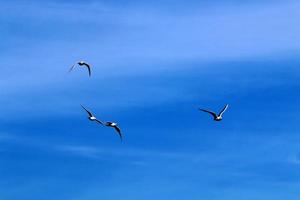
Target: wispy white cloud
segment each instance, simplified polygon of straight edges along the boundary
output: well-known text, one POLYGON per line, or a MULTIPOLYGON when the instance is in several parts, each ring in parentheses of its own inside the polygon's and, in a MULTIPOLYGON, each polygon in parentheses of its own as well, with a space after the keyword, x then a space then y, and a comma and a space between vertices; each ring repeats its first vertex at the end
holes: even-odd
POLYGON ((89 158, 101 159, 104 156, 126 157, 130 157, 134 158, 143 157, 143 158, 148 157, 153 157, 170 159, 191 158, 200 156, 197 154, 178 152, 170 152, 141 149, 131 148, 110 148, 104 147, 102 148, 90 146, 70 145, 62 145, 58 146, 55 146, 54 149, 58 151, 64 152, 70 155, 74 155, 81 156, 89 158))
MULTIPOLYGON (((49 26, 49 31, 56 35, 58 40, 53 39, 46 34, 42 40, 35 41, 43 44, 46 50, 41 50, 39 54, 44 52, 44 56, 54 49, 61 49, 51 55, 53 59, 62 58, 61 51, 71 52, 75 57, 88 57, 97 65, 109 68, 121 64, 117 71, 127 70, 135 63, 141 64, 147 62, 151 70, 159 69, 150 65, 162 60, 166 61, 190 59, 212 60, 245 57, 275 53, 285 50, 299 48, 299 43, 294 38, 299 34, 300 30, 297 25, 297 11, 300 5, 296 2, 292 2, 257 6, 225 7, 218 8, 213 12, 192 12, 179 15, 175 13, 164 13, 159 10, 145 10, 138 7, 130 9, 123 9, 111 7, 101 11, 103 6, 92 3, 86 4, 71 4, 66 7, 55 6, 45 7, 33 6, 28 14, 38 21, 41 16, 46 16, 45 24, 49 26), (75 43, 66 39, 74 38, 77 32, 80 32, 75 43), (67 28, 56 26, 62 23, 69 24, 67 28), (61 28, 60 35, 52 29, 61 28), (70 24, 67 20, 73 20, 78 23, 70 24), (92 12, 99 7, 100 11, 92 12), (61 12, 63 16, 56 15, 61 12), (91 24, 85 22, 91 20, 91 24), (94 31, 90 36, 90 30, 94 31), (274 20, 275 17, 281 20, 274 20), (113 23, 113 27, 108 25, 113 23)), ((34 34, 45 34, 43 24, 32 21, 33 24, 38 23, 34 34)), ((22 30, 20 37, 27 36, 22 30)), ((39 45, 38 49, 44 49, 39 45)), ((133 69, 139 69, 135 65, 133 69)), ((27 44, 26 48, 31 48, 27 44)), ((34 59, 38 59, 35 55, 34 59)))
POLYGON ((68 153, 85 157, 91 158, 95 158, 95 159, 99 158, 99 157, 101 153, 102 152, 98 151, 100 150, 93 147, 85 146, 75 146, 67 145, 63 146, 57 147, 58 150, 64 152, 68 153))
MULTIPOLYGON (((19 40, 24 43, 17 46, 23 48, 8 48, 3 57, 4 66, 9 66, 3 69, 8 78, 19 81, 9 81, 3 76, 2 83, 9 87, 23 87, 24 83, 44 85, 55 84, 57 75, 62 73, 64 65, 66 68, 79 58, 87 59, 96 66, 101 66, 101 71, 114 70, 117 75, 129 74, 143 72, 162 72, 166 69, 172 70, 176 67, 171 68, 165 64, 167 63, 198 59, 202 62, 221 60, 237 59, 281 52, 288 50, 298 49, 300 45, 295 38, 300 32, 297 20, 299 4, 294 2, 283 4, 243 7, 221 7, 212 12, 193 12, 180 15, 173 13, 166 14, 159 10, 145 10, 138 7, 127 10, 102 5, 102 3, 91 2, 86 4, 56 4, 48 6, 36 4, 29 5, 27 10, 25 4, 20 6, 21 12, 11 8, 12 20, 33 27, 31 28, 8 31, 14 26, 7 25, 8 36, 5 37, 5 43, 14 47, 14 42, 19 40), (25 21, 16 19, 21 15, 27 15, 34 19, 25 21), (27 33, 32 34, 32 39, 26 38, 27 33), (74 24, 67 20, 74 20, 74 24), (48 36, 55 34, 55 38, 48 36), (15 33, 20 33, 15 38, 15 33), (33 78, 40 76, 44 78, 33 78)), ((107 77, 111 75, 106 73, 101 75, 107 77)))
MULTIPOLYGON (((148 6, 130 6, 129 10, 113 6, 108 3, 101 3, 93 1, 86 3, 70 3, 48 2, 44 4, 36 2, 29 4, 22 3, 17 5, 5 1, 1 9, 10 10, 4 14, 11 16, 1 22, 6 26, 2 45, 8 46, 7 51, 2 52, 3 73, 0 77, 1 88, 0 93, 2 105, 6 105, 8 110, 16 110, 27 113, 33 109, 38 110, 61 112, 63 109, 74 110, 68 100, 77 98, 77 102, 86 101, 88 94, 97 94, 97 98, 92 96, 91 104, 101 99, 101 109, 110 108, 115 108, 172 102, 176 98, 192 99, 195 95, 177 85, 155 84, 147 84, 143 85, 137 82, 123 81, 152 74, 159 75, 174 73, 178 74, 194 67, 210 72, 221 71, 225 68, 221 61, 226 60, 261 59, 265 54, 274 55, 300 47, 299 41, 294 39, 300 34, 297 18, 300 5, 298 1, 290 1, 285 3, 242 5, 209 7, 206 12, 202 12, 203 8, 196 6, 192 12, 167 12, 162 8, 144 9, 148 6), (88 83, 86 78, 76 71, 70 76, 66 76, 67 69, 78 59, 87 59, 94 67, 93 71, 95 75, 88 83), (81 95, 74 95, 84 93, 83 84, 87 88, 93 85, 95 90, 90 89, 85 98, 81 95), (211 62, 221 62, 218 68, 209 67, 211 62), (16 9, 9 9, 12 5, 16 9), (195 61, 196 64, 187 64, 195 61), (139 95, 134 94, 139 90, 139 95), (47 102, 42 98, 47 97, 47 102), (110 94, 111 98, 104 94, 110 94), (146 86, 147 91, 143 91, 146 86)), ((235 71, 247 67, 243 65, 228 69, 235 71)), ((250 85, 255 81, 243 79, 242 83, 250 85)))

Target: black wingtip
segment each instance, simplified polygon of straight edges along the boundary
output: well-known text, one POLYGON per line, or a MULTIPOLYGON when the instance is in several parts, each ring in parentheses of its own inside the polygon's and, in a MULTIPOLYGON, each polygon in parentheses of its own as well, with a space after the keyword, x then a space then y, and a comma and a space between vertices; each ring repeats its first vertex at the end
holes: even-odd
POLYGON ((123 136, 121 132, 122 131, 118 131, 119 137, 121 141, 122 144, 123 142, 123 136))

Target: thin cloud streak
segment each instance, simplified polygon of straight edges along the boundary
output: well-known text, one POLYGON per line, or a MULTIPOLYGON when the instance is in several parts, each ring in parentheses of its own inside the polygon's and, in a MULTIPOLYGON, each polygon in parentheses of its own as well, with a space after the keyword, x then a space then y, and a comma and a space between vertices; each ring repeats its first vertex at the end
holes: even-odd
POLYGON ((156 151, 150 150, 141 149, 121 148, 117 148, 111 149, 113 148, 107 148, 103 147, 103 148, 88 146, 65 145, 64 145, 59 146, 53 148, 57 150, 57 151, 64 152, 71 155, 76 155, 85 157, 90 158, 100 159, 104 156, 106 156, 113 157, 111 156, 120 157, 126 157, 139 158, 152 157, 170 159, 185 159, 190 158, 188 159, 199 157, 199 155, 187 153, 173 152, 156 151))
MULTIPOLYGON (((28 89, 35 90, 42 90, 46 87, 61 86, 64 76, 60 76, 73 62, 80 58, 85 58, 100 69, 94 72, 108 78, 112 75, 101 73, 113 69, 115 77, 131 74, 156 73, 164 73, 165 69, 174 70, 180 69, 184 66, 177 66, 169 67, 170 63, 180 62, 184 64, 192 60, 197 60, 203 64, 227 60, 239 60, 247 58, 251 59, 264 55, 276 55, 285 51, 299 49, 300 45, 295 38, 300 32, 297 20, 296 21, 300 4, 293 2, 289 3, 269 6, 244 8, 237 10, 231 7, 209 14, 200 14, 196 13, 179 16, 175 14, 170 16, 159 12, 145 12, 135 8, 136 12, 126 11, 122 14, 112 8, 105 20, 111 23, 115 23, 116 28, 109 29, 107 33, 103 33, 98 29, 86 40, 86 34, 81 33, 69 42, 65 40, 66 34, 72 36, 69 29, 63 28, 57 34, 57 39, 42 39, 45 32, 43 23, 51 28, 56 29, 51 20, 61 23, 61 17, 67 20, 74 15, 67 12, 70 8, 60 8, 65 16, 56 17, 50 12, 44 12, 40 14, 48 16, 44 23, 32 20, 27 23, 37 24, 37 27, 27 31, 42 35, 41 41, 29 40, 25 39, 27 29, 18 31, 9 31, 11 27, 6 23, 9 37, 3 41, 9 46, 14 46, 12 42, 20 40, 25 42, 20 53, 16 53, 16 48, 8 49, 2 58, 3 64, 1 83, 5 89, 0 91, 3 95, 15 90, 23 91, 28 89), (10 35, 15 32, 22 33, 14 38, 10 35), (268 16, 277 16, 279 20, 273 20, 268 16), (11 57, 7 52, 14 53, 11 57), (190 37, 181 37, 186 34, 190 37), (71 52, 67 56, 65 52, 71 52), (49 60, 49 54, 51 54, 51 60, 49 60), (296 16, 291 19, 291 15, 296 16), (76 45, 73 44, 76 39, 76 45), (13 79, 18 81, 9 81, 13 79)), ((97 24, 106 27, 105 23, 94 17, 97 12, 79 15, 83 17, 90 15, 96 21, 90 25, 82 24, 84 30, 89 29, 97 24)), ((28 15, 40 15, 34 11, 43 10, 38 6, 32 5, 28 15)), ((72 10, 79 12, 76 3, 72 10)), ((76 24, 69 25, 78 29, 76 24)), ((52 7, 54 14, 57 7, 52 7)))
MULTIPOLYGON (((113 69, 118 75, 150 72, 155 73, 163 73, 165 69, 164 65, 171 62, 183 62, 193 60, 201 60, 203 64, 213 61, 244 59, 264 55, 275 55, 285 51, 299 49, 300 45, 295 39, 300 33, 297 18, 300 5, 296 2, 289 2, 284 4, 266 5, 259 7, 242 7, 238 9, 230 7, 223 8, 217 12, 203 14, 199 13, 186 14, 182 16, 175 14, 166 15, 162 12, 147 11, 141 10, 137 7, 132 10, 120 12, 113 7, 109 8, 106 17, 101 16, 97 17, 97 12, 89 12, 80 15, 80 5, 87 7, 86 9, 94 9, 93 4, 71 4, 62 8, 58 6, 50 6, 50 11, 46 12, 42 8, 49 10, 47 6, 41 7, 31 3, 28 11, 21 9, 34 19, 27 22, 37 27, 16 31, 11 31, 11 26, 4 21, 8 34, 3 41, 10 47, 14 41, 26 41, 21 46, 23 50, 16 54, 16 48, 8 49, 3 56, 3 73, 1 84, 8 88, 38 87, 43 88, 56 83, 58 75, 66 68, 79 58, 84 58, 100 68, 99 73, 113 69), (62 25, 61 31, 55 34, 57 38, 49 38, 44 32, 55 32, 45 30, 44 25, 52 29, 56 29, 57 23, 62 25), (88 25, 81 22, 75 16, 79 16, 84 19, 89 16, 95 21, 88 25), (85 33, 81 33, 74 37, 72 35, 82 30, 76 30, 80 23, 85 33), (34 34, 33 40, 26 40, 26 31, 34 34), (94 28, 95 32, 86 39, 86 31, 94 28), (62 28, 69 23, 68 19, 76 20, 76 24, 69 24, 69 28, 62 28), (107 27, 106 23, 113 23, 116 28, 107 27), (45 22, 39 22, 41 15, 46 17, 45 22), (100 27, 106 27, 108 33, 103 33, 100 27), (279 20, 273 20, 268 16, 276 16, 279 20), (70 42, 65 40, 66 36, 73 38, 70 42), (61 13, 65 16, 55 16, 55 13, 61 13), (10 57, 7 52, 15 54, 10 57), (11 35, 20 32, 16 37, 11 35), (71 52, 69 56, 64 52, 71 52), (51 53, 51 60, 47 57, 51 53), (190 37, 181 37, 186 34, 190 37), (79 13, 67 13, 71 11, 79 13), (47 41, 42 38, 48 37, 47 41), (8 80, 19 80, 12 82, 8 80), (296 16, 291 19, 291 15, 296 16), (70 31, 70 27, 75 28, 70 31), (41 38, 36 35, 40 34, 41 38), (23 67, 25 62, 26 68, 23 67)), ((171 70, 179 68, 173 67, 166 67, 171 70)), ((11 13, 14 17, 17 13, 11 13)), ((108 77, 109 75, 101 74, 108 77)))

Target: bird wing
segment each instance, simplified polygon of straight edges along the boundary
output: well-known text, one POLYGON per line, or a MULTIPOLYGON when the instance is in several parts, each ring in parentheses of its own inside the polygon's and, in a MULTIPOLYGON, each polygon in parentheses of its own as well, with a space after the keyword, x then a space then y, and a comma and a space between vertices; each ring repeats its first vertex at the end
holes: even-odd
POLYGON ((76 65, 76 63, 73 65, 72 66, 69 70, 70 73, 76 65))
POLYGON ((88 111, 85 107, 81 105, 83 109, 87 112, 90 117, 94 116, 93 115, 90 111, 88 111))
POLYGON ((211 111, 199 108, 200 111, 206 112, 210 114, 215 118, 217 117, 217 114, 211 111))
POLYGON ((85 63, 82 64, 88 68, 89 76, 91 76, 91 68, 89 64, 85 63))
POLYGON ((120 138, 122 142, 122 134, 120 128, 118 126, 114 126, 114 128, 118 133, 120 137, 120 138))
POLYGON ((103 122, 97 119, 95 121, 103 125, 104 125, 103 122))
POLYGON ((228 106, 228 104, 226 104, 224 108, 223 108, 219 114, 219 116, 222 116, 225 111, 227 110, 228 106))

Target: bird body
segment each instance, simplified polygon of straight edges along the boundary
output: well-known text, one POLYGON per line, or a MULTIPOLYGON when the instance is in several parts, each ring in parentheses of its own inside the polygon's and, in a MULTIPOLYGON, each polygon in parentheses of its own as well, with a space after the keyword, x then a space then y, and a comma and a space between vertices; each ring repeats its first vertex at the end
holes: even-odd
POLYGON ((222 119, 222 117, 221 116, 217 116, 217 117, 213 119, 216 121, 221 121, 222 119))
POLYGON ((87 63, 83 61, 80 61, 77 63, 81 66, 87 63))
POLYGON ((91 121, 96 120, 96 119, 93 115, 92 117, 88 117, 91 121))
POLYGON ((224 108, 221 110, 219 114, 216 114, 215 112, 208 110, 199 108, 200 111, 206 112, 212 115, 215 121, 221 121, 223 119, 222 116, 227 109, 229 105, 227 103, 224 108))
POLYGON ((111 122, 106 122, 106 125, 109 126, 117 126, 117 123, 111 122))

